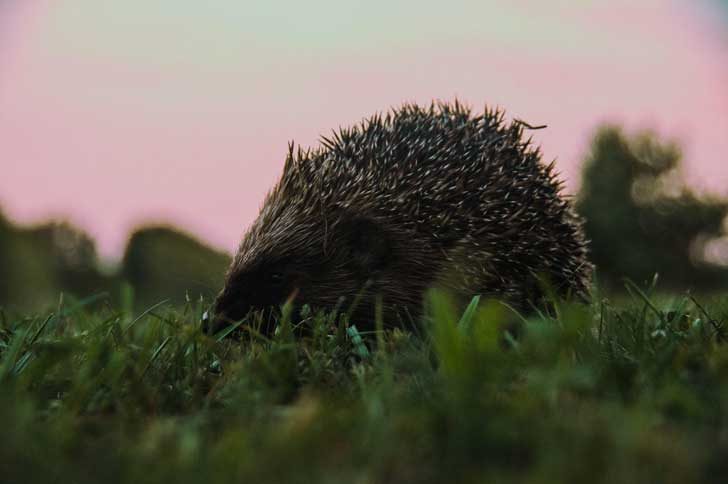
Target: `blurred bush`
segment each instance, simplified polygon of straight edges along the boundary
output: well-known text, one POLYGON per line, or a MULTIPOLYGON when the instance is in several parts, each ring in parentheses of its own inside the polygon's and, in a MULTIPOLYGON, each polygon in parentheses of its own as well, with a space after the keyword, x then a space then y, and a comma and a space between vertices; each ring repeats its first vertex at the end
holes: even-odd
POLYGON ((577 201, 577 210, 586 220, 586 233, 591 242, 591 257, 597 268, 598 279, 603 286, 613 289, 623 287, 623 277, 638 283, 651 282, 655 274, 659 275, 658 283, 660 288, 676 290, 690 288, 698 290, 711 290, 728 287, 728 268, 712 264, 705 257, 705 246, 708 241, 724 236, 724 222, 728 213, 728 201, 698 195, 685 186, 681 172, 681 151, 675 143, 659 141, 653 133, 645 132, 630 136, 626 135, 617 126, 605 126, 598 130, 583 168, 582 188, 577 201))
POLYGON ((168 299, 175 304, 183 303, 186 297, 193 299, 203 296, 209 301, 220 289, 223 282, 223 276, 231 260, 227 254, 213 250, 199 242, 191 236, 169 227, 158 226, 139 229, 131 236, 123 258, 121 274, 123 279, 132 285, 135 292, 135 302, 137 307, 147 307, 164 299, 168 299))
POLYGON ((56 303, 61 292, 67 296, 86 297, 106 292, 113 302, 119 302, 123 288, 131 286, 134 296, 133 303, 137 311, 168 298, 173 304, 183 303, 186 297, 197 298, 201 295, 209 299, 221 288, 224 271, 231 260, 228 255, 209 248, 188 235, 167 227, 151 227, 139 229, 131 236, 121 264, 116 270, 101 271, 94 242, 81 230, 65 222, 52 222, 28 228, 14 227, 0 212, 0 305, 21 311, 36 311, 56 303))
POLYGON ((28 309, 37 308, 57 301, 61 291, 82 296, 111 290, 114 283, 113 278, 100 273, 95 246, 90 237, 80 230, 65 222, 52 222, 24 229, 14 227, 0 214, 0 304, 14 306, 20 309, 28 309))

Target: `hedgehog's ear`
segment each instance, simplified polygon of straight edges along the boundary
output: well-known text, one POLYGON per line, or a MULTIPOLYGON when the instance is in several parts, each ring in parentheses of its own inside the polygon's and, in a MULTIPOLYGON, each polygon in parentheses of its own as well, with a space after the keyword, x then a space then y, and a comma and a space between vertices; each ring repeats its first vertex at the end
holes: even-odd
POLYGON ((391 242, 385 229, 375 220, 358 215, 344 218, 341 222, 341 241, 345 245, 349 258, 356 268, 366 274, 382 268, 387 265, 391 256, 391 242))

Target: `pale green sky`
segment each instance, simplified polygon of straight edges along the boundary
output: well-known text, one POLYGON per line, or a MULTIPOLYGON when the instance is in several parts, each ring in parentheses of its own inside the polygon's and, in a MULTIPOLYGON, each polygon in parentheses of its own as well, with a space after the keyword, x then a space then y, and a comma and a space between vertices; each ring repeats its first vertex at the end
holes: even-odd
MULTIPOLYGON (((596 26, 582 20, 618 9, 626 0, 596 1, 509 2, 452 0, 445 4, 439 1, 401 1, 381 0, 359 1, 260 1, 218 0, 207 2, 187 0, 67 0, 52 2, 43 31, 47 45, 65 51, 71 49, 91 55, 110 56, 137 61, 180 63, 195 62, 203 69, 239 61, 242 55, 255 55, 257 60, 268 55, 280 55, 286 60, 299 55, 307 59, 323 55, 342 57, 372 53, 382 55, 383 46, 396 50, 457 47, 463 43, 484 43, 505 49, 549 52, 558 47, 559 55, 590 56, 607 49, 637 53, 651 43, 651 35, 645 35, 642 44, 621 36, 592 36, 590 31, 596 26)), ((640 0, 636 13, 643 9, 647 13, 661 0, 640 0)))

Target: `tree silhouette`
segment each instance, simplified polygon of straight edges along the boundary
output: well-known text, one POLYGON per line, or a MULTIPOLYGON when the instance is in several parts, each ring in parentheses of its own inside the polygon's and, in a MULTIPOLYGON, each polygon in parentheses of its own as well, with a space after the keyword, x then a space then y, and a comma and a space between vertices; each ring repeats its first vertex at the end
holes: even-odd
POLYGON ((169 226, 149 226, 138 229, 130 237, 121 266, 121 277, 135 288, 135 303, 139 310, 166 299, 176 304, 183 304, 187 294, 195 300, 202 294, 209 302, 222 287, 224 273, 232 260, 227 254, 211 249, 193 237, 169 226))
POLYGON ((577 210, 586 220, 586 233, 591 242, 591 252, 601 284, 609 288, 621 287, 625 277, 639 283, 651 281, 655 274, 659 275, 660 286, 666 289, 711 289, 728 286, 728 270, 706 262, 702 250, 706 241, 723 235, 723 223, 728 212, 728 202, 708 197, 700 197, 685 186, 680 173, 682 155, 678 146, 671 142, 660 142, 653 133, 644 132, 632 137, 626 136, 617 126, 604 126, 596 135, 583 168, 582 188, 577 201, 577 210))

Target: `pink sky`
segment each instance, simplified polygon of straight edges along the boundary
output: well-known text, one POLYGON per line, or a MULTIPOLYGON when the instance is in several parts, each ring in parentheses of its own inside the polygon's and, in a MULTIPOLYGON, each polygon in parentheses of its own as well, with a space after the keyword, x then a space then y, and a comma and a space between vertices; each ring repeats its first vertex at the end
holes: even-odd
POLYGON ((683 143, 689 182, 722 195, 728 195, 728 62, 728 37, 711 7, 698 1, 628 0, 592 1, 574 9, 565 1, 470 2, 455 0, 446 12, 438 10, 439 1, 397 7, 383 0, 351 3, 335 1, 292 2, 285 8, 234 1, 205 2, 64 0, 27 2, 4 0, 0 12, 0 207, 15 220, 31 223, 59 215, 91 232, 105 256, 120 256, 129 231, 141 223, 165 220, 179 225, 218 247, 233 251, 246 225, 254 218, 263 196, 279 175, 289 139, 305 145, 315 144, 318 135, 405 101, 457 98, 474 106, 499 105, 512 115, 550 128, 533 133, 548 160, 556 159, 571 191, 578 189, 578 167, 594 129, 603 121, 623 122, 630 129, 650 127, 683 143))

